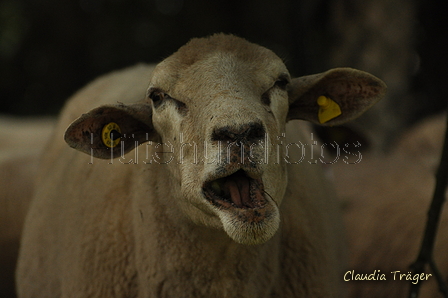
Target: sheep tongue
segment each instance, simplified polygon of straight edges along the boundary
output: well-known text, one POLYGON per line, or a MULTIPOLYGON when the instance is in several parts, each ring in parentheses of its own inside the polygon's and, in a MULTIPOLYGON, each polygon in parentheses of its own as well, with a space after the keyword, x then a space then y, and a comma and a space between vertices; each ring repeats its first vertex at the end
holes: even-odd
POLYGON ((250 183, 248 178, 239 174, 237 177, 230 177, 226 180, 225 186, 228 190, 232 201, 236 206, 241 208, 244 207, 251 207, 250 188, 250 183))

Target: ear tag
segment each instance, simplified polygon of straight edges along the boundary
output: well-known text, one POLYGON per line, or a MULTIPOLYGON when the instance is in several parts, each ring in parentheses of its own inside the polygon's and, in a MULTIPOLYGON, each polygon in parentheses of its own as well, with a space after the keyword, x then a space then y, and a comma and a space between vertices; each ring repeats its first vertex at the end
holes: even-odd
POLYGON ((319 106, 318 117, 319 121, 321 124, 325 123, 334 118, 342 114, 340 107, 336 102, 325 96, 319 96, 317 100, 317 102, 319 106))
POLYGON ((111 122, 109 123, 103 127, 102 132, 102 140, 105 145, 110 148, 113 148, 117 146, 120 142, 121 134, 121 130, 117 123, 111 122))

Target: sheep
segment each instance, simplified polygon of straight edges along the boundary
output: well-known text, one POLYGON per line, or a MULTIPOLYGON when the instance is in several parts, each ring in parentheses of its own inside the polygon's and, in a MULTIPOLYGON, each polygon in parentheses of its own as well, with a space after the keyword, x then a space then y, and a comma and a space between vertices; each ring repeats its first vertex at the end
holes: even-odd
POLYGON ((306 161, 301 162, 299 153, 311 136, 302 135, 300 121, 286 121, 300 119, 327 125, 336 125, 355 118, 384 96, 387 87, 381 80, 365 72, 346 68, 333 69, 323 73, 292 79, 281 59, 269 50, 232 35, 216 34, 209 37, 193 39, 155 67, 139 65, 101 77, 74 95, 64 107, 56 130, 44 155, 37 180, 38 186, 26 219, 18 265, 17 276, 18 297, 342 297, 342 273, 344 266, 344 242, 339 207, 331 186, 324 180, 319 166, 306 161))
MULTIPOLYGON (((427 213, 434 190, 436 169, 440 160, 445 124, 445 114, 424 121, 403 134, 387 156, 365 156, 359 164, 355 165, 334 164, 334 176, 337 193, 346 206, 344 212, 344 220, 346 224, 350 253, 348 269, 360 274, 370 274, 376 272, 385 275, 386 281, 355 281, 348 275, 349 297, 407 297, 411 281, 401 280, 398 274, 407 274, 419 251, 427 218, 427 213)), ((441 217, 434 252, 434 260, 446 281, 448 276, 448 258, 446 258, 446 248, 448 241, 448 217, 445 210, 441 217)), ((427 267, 424 274, 433 274, 421 282, 420 297, 442 297, 438 290, 436 280, 432 271, 427 267)), ((413 279, 416 274, 411 274, 413 279)))
POLYGON ((425 167, 427 171, 431 171, 435 173, 440 161, 442 146, 443 148, 443 137, 446 126, 446 113, 432 116, 421 121, 404 133, 393 147, 393 151, 390 153, 396 158, 400 158, 404 160, 411 160, 413 165, 418 166, 425 167))
POLYGON ((14 274, 17 258, 22 227, 27 209, 32 196, 34 178, 38 168, 38 158, 50 134, 54 122, 52 119, 30 118, 17 118, 5 116, 0 116, 0 134, 2 138, 0 145, 0 262, 0 292, 4 298, 15 297, 14 290, 14 274))

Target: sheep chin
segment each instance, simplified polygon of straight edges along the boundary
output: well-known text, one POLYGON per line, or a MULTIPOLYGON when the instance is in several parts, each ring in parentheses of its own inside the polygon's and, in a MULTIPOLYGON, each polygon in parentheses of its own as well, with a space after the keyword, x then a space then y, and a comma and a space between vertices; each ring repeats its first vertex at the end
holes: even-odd
POLYGON ((252 245, 263 244, 273 237, 279 227, 280 221, 280 214, 278 208, 275 203, 270 201, 264 208, 247 210, 242 209, 222 210, 218 210, 218 215, 223 225, 224 230, 235 242, 246 245, 252 245))

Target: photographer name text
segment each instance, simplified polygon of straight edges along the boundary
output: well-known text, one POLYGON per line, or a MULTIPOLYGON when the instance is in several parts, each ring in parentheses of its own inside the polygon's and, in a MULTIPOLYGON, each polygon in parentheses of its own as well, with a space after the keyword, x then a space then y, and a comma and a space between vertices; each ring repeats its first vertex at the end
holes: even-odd
POLYGON ((400 281, 398 280, 407 281, 411 281, 414 285, 421 281, 425 281, 429 279, 432 275, 427 273, 416 273, 396 271, 391 271, 390 274, 381 273, 381 270, 374 270, 374 272, 369 274, 361 273, 355 273, 355 270, 349 270, 344 275, 344 281, 384 281, 389 280, 400 281))

